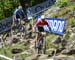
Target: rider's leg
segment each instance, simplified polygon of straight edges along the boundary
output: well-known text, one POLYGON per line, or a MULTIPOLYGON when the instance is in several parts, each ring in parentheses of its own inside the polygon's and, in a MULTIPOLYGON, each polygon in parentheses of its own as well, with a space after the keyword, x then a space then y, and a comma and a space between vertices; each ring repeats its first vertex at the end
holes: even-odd
POLYGON ((38 48, 38 40, 39 36, 40 35, 36 34, 35 43, 36 48, 38 48))
POLYGON ((36 45, 38 48, 40 43, 39 42, 41 38, 42 34, 40 33, 43 31, 43 27, 38 26, 38 32, 36 36, 36 45))
POLYGON ((18 24, 18 19, 17 19, 13 21, 13 30, 14 32, 17 28, 18 24))
POLYGON ((38 26, 38 34, 37 41, 39 41, 42 35, 43 30, 44 31, 43 27, 38 26))

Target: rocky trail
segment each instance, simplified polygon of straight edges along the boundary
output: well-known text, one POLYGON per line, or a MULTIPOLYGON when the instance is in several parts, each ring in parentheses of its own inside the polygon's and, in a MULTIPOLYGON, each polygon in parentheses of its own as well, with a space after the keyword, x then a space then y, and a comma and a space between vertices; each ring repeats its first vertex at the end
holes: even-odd
MULTIPOLYGON (((21 54, 28 54, 28 55, 31 55, 25 58, 25 60, 75 60, 75 32, 74 31, 75 31, 75 27, 72 28, 68 28, 66 32, 69 32, 69 34, 64 34, 64 38, 66 37, 66 35, 69 35, 69 37, 68 37, 70 39, 66 40, 67 41, 65 46, 65 49, 61 49, 59 48, 59 49, 56 49, 56 48, 50 48, 45 51, 48 52, 52 51, 54 52, 53 55, 50 54, 36 54, 36 50, 34 49, 34 46, 35 46, 35 39, 34 38, 24 39, 24 38, 20 39, 20 37, 17 37, 17 35, 20 35, 21 34, 13 35, 13 37, 15 37, 18 38, 21 42, 25 42, 25 44, 27 44, 26 46, 28 47, 28 49, 20 53, 20 54, 17 55, 21 55, 21 54)), ((51 15, 53 15, 53 13, 56 13, 62 9, 58 7, 53 7, 44 12, 43 14, 45 15, 46 17, 51 17, 51 15), (51 13, 49 14, 49 13, 51 13)), ((11 41, 10 40, 13 40, 11 39, 12 37, 10 37, 6 39, 7 41, 6 40, 8 46, 8 44, 11 44, 11 41), (9 41, 8 41, 9 40, 9 41)), ((55 41, 58 36, 56 36, 52 39, 52 41, 55 41)), ((51 42, 53 44, 53 42, 51 42)), ((67 16, 67 15, 64 15, 67 16)), ((69 18, 69 17, 68 17, 69 18)))
MULTIPOLYGON (((75 32, 73 32, 75 29, 75 27, 71 28, 68 28, 67 31, 68 32, 70 33, 69 37, 69 41, 68 39, 66 44, 65 49, 62 50, 61 48, 62 51, 58 54, 59 53, 54 53, 54 55, 52 56, 50 56, 46 54, 42 54, 38 55, 34 53, 32 54, 34 55, 30 55, 32 56, 26 58, 26 59, 31 60, 75 60, 74 56, 75 58, 75 40, 74 42, 75 39, 73 39, 75 35, 75 32)), ((57 13, 58 11, 63 10, 61 8, 57 7, 54 8, 53 6, 53 8, 49 9, 45 12, 43 13, 46 17, 50 17, 53 13, 57 13), (48 14, 49 12, 50 14, 48 14), (52 13, 50 13, 50 12, 51 12, 52 13)), ((34 44, 35 40, 34 40, 30 42, 30 49, 33 49, 31 50, 35 51, 34 48, 34 44)), ((54 51, 59 52, 60 50, 60 49, 57 51, 55 50, 57 49, 51 48, 45 51, 52 51, 50 50, 54 51)), ((68 12, 68 14, 64 16, 68 16, 67 15, 70 13, 72 12, 68 12)), ((64 39, 66 36, 66 34, 64 34, 64 39)), ((53 38, 55 39, 53 40, 55 40, 57 36, 53 38)), ((68 19, 70 17, 65 17, 68 19)))

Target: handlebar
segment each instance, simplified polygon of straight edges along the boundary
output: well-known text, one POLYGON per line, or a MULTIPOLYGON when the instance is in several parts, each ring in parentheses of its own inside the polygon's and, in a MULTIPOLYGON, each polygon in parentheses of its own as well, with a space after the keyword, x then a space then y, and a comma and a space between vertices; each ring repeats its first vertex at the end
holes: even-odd
POLYGON ((31 32, 34 33, 40 33, 38 32, 31 32))
POLYGON ((46 36, 46 32, 40 33, 42 32, 31 32, 34 33, 41 34, 45 36, 46 36))

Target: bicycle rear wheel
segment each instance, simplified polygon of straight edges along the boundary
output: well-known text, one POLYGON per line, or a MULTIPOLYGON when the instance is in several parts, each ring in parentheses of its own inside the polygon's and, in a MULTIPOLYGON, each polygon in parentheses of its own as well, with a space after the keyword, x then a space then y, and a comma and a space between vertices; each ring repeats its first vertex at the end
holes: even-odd
POLYGON ((46 41, 44 35, 43 38, 43 43, 42 50, 42 54, 46 54, 46 41))

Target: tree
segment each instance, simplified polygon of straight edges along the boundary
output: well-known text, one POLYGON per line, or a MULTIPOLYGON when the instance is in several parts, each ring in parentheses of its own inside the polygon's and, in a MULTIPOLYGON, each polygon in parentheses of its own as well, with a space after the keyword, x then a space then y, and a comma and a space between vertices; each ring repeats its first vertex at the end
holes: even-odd
POLYGON ((41 0, 37 1, 39 0, 34 1, 36 0, 31 0, 30 3, 31 6, 33 6, 40 3, 44 2, 46 0, 41 0))
POLYGON ((10 16, 12 16, 14 9, 19 5, 21 5, 22 6, 24 11, 26 12, 26 10, 29 6, 33 6, 40 3, 44 1, 45 0, 38 0, 40 1, 36 0, 0 0, 0 20, 6 18, 10 16))
POLYGON ((30 0, 19 0, 23 10, 26 17, 27 17, 27 11, 26 10, 29 6, 30 0))

